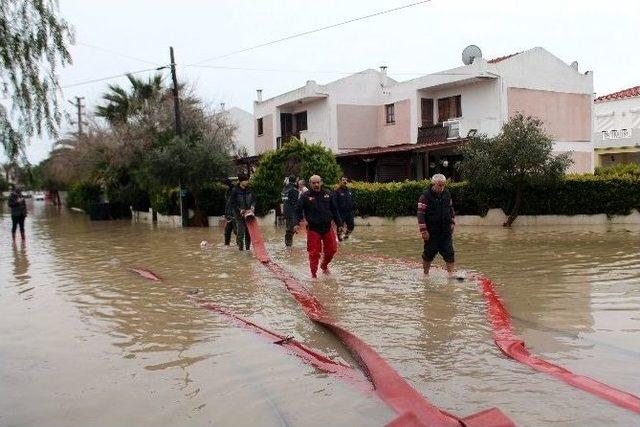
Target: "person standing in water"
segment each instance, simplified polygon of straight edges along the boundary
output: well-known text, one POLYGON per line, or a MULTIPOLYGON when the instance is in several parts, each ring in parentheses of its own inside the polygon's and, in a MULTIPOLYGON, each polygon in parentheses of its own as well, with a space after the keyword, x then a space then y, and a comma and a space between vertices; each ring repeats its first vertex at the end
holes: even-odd
POLYGON ((8 201, 8 204, 11 210, 12 226, 12 238, 15 242, 16 232, 19 226, 22 241, 25 241, 25 232, 24 225, 27 214, 26 202, 20 188, 12 186, 8 201))
POLYGON ((287 178, 286 183, 281 194, 281 198, 283 207, 283 212, 285 219, 286 226, 285 239, 285 245, 288 247, 292 246, 293 242, 294 228, 297 224, 297 206, 299 197, 299 193, 297 187, 297 181, 295 175, 292 175, 287 178))
POLYGON ((441 254, 446 264, 446 268, 450 276, 453 276, 455 255, 452 239, 455 223, 455 214, 451 194, 446 188, 446 177, 441 174, 435 174, 431 180, 432 184, 430 188, 426 189, 420 197, 417 206, 417 216, 419 228, 424 245, 422 257, 424 274, 428 276, 433 259, 437 254, 441 254))
POLYGON ((224 231, 224 244, 228 247, 230 244, 232 232, 233 233, 237 234, 234 212, 233 211, 230 203, 231 197, 234 187, 232 182, 228 177, 225 181, 227 188, 225 195, 225 219, 226 221, 224 231))
POLYGON ((256 199, 248 188, 249 178, 244 174, 238 174, 239 183, 233 190, 230 197, 230 208, 234 215, 237 231, 237 235, 236 240, 239 250, 249 250, 251 240, 247 228, 246 220, 247 216, 254 214, 255 210, 256 199))
POLYGON ((348 187, 348 177, 341 177, 338 188, 334 191, 333 196, 341 218, 345 224, 340 231, 339 229, 338 237, 340 241, 347 239, 354 229, 355 226, 354 221, 354 206, 352 194, 348 187))
MULTIPOLYGON (((310 179, 311 190, 304 192, 298 201, 297 216, 298 224, 305 218, 307 223, 307 248, 312 278, 316 279, 318 266, 322 254, 321 270, 326 274, 330 274, 328 266, 337 251, 337 238, 332 227, 332 221, 336 223, 337 228, 342 227, 342 221, 330 192, 322 188, 322 178, 318 175, 313 175, 310 179)), ((298 231, 300 225, 295 225, 294 232, 298 231)))

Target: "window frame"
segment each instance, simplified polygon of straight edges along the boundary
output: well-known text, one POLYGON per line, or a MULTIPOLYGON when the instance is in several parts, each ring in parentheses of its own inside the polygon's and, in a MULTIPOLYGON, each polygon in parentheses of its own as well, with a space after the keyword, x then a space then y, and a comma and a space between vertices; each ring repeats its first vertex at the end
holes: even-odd
POLYGON ((438 98, 438 123, 442 123, 445 121, 462 117, 461 104, 461 95, 455 95, 442 98, 438 98), (448 114, 442 114, 445 110, 448 114))
POLYGON ((257 119, 257 134, 258 136, 262 136, 264 133, 264 126, 263 119, 262 117, 257 119))
POLYGON ((386 124, 395 124, 395 103, 391 103, 389 104, 385 104, 385 114, 386 124))

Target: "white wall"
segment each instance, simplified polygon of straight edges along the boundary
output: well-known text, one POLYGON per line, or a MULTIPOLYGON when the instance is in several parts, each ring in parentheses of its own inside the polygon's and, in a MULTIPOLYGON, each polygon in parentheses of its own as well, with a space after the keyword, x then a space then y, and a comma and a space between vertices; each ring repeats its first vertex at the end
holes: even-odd
POLYGON ((501 121, 499 81, 495 80, 478 82, 459 87, 426 92, 426 97, 430 97, 434 99, 434 110, 436 121, 438 116, 437 99, 458 95, 461 95, 461 105, 462 117, 461 136, 466 136, 467 131, 471 129, 477 129, 479 133, 485 133, 489 136, 495 136, 499 131, 501 125, 501 121))
POLYGON ((640 128, 640 97, 636 97, 619 100, 598 102, 594 104, 595 115, 594 132, 601 132, 605 130, 629 128, 640 128))
POLYGON ((245 147, 249 156, 253 156, 255 153, 254 132, 255 120, 252 114, 242 109, 234 107, 227 111, 232 123, 237 127, 234 138, 237 148, 245 147))
MULTIPOLYGON (((307 131, 301 133, 301 137, 306 137, 309 143, 320 141, 334 152, 338 152, 337 115, 337 104, 376 105, 381 105, 382 88, 380 84, 383 80, 382 74, 375 70, 365 70, 365 71, 348 76, 325 85, 319 85, 314 82, 308 82, 305 86, 263 101, 254 103, 254 114, 257 119, 268 114, 273 114, 274 126, 273 146, 277 145, 275 140, 280 134, 280 112, 296 113, 307 110, 307 131), (279 108, 277 106, 287 103, 291 103, 310 95, 315 96, 327 96, 320 99, 309 101, 304 100, 301 104, 279 108)), ((396 83, 392 79, 388 79, 388 83, 396 83)), ((376 123, 370 125, 375 127, 376 123)))
POLYGON ((507 87, 514 87, 559 92, 584 94, 593 95, 593 73, 586 74, 571 67, 541 47, 536 47, 510 58, 494 64, 488 64, 489 70, 494 72, 503 78, 507 87))

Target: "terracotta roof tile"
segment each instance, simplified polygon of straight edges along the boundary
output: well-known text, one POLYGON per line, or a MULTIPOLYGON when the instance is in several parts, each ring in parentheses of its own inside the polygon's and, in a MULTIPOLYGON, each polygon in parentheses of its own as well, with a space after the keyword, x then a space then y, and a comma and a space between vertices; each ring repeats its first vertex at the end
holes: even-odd
POLYGON ((487 62, 490 63, 497 63, 510 58, 519 54, 523 52, 521 51, 519 52, 518 52, 503 56, 488 60, 487 62))
POLYGON ((351 157, 372 156, 394 153, 417 151, 424 149, 431 149, 446 146, 455 146, 467 139, 461 138, 456 139, 430 142, 426 143, 407 143, 394 145, 383 147, 370 147, 359 149, 346 153, 335 154, 337 158, 351 157))
POLYGON ((607 101, 616 100, 640 96, 640 86, 637 86, 630 88, 598 97, 595 100, 595 102, 600 102, 607 101))

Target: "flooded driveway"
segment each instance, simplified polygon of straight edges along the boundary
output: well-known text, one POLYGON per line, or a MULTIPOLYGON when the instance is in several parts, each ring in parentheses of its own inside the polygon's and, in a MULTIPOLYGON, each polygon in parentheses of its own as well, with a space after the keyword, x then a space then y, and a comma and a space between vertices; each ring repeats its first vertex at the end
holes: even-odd
MULTIPOLYGON (((249 254, 222 245, 222 231, 216 228, 179 230, 125 222, 90 222, 86 217, 33 202, 27 222, 27 244, 10 244, 10 217, 4 209, 0 229, 0 426, 111 426, 118 425, 193 426, 215 425, 322 426, 384 425, 396 416, 385 404, 283 352, 281 348, 221 317, 191 304, 182 293, 200 287, 205 297, 278 333, 292 335, 301 342, 340 361, 354 363, 348 352, 330 333, 309 321, 289 293, 249 254), (165 279, 160 284, 130 274, 129 267, 146 267, 165 279), (203 238, 213 243, 208 251, 199 247, 203 238)), ((274 259, 310 288, 338 322, 370 344, 435 406, 463 416, 495 405, 522 426, 639 426, 640 417, 507 358, 494 345, 482 297, 474 283, 450 281, 440 272, 425 280, 420 271, 394 259, 419 259, 421 245, 414 227, 360 227, 341 248, 333 265, 333 275, 310 283, 303 240, 296 235, 293 249, 284 249, 282 231, 263 224, 267 247, 274 259), (366 255, 385 256, 390 260, 374 260, 366 255)), ((513 327, 532 353, 571 370, 640 396, 640 226, 519 228, 466 227, 458 229, 455 242, 460 269, 481 271, 497 283, 497 290, 513 318, 513 327)))

